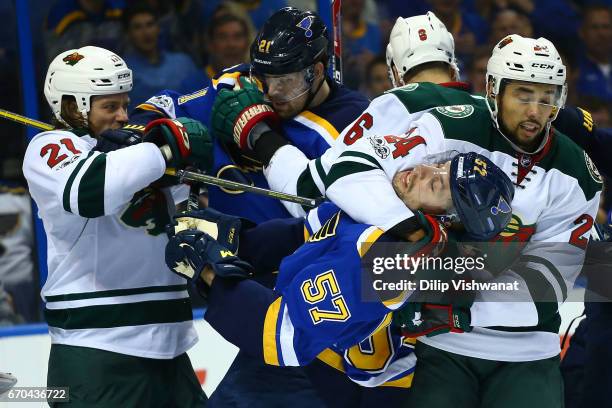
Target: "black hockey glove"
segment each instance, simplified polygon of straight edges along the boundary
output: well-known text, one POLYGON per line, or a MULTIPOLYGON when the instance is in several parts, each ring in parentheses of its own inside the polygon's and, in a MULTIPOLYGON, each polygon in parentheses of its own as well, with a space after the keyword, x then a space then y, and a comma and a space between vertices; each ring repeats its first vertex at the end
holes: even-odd
POLYGON ((141 135, 136 131, 124 127, 119 129, 110 129, 106 130, 99 135, 96 146, 92 150, 106 153, 140 143, 142 139, 141 135))

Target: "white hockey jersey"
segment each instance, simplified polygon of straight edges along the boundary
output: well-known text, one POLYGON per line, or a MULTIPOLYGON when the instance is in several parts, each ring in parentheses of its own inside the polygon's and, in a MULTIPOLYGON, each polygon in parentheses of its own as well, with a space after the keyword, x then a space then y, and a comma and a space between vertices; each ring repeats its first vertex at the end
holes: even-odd
POLYGON ((165 164, 159 149, 153 144, 143 143, 107 153, 93 151, 97 141, 86 135, 79 136, 69 131, 50 131, 38 134, 29 144, 24 158, 23 171, 28 183, 30 194, 37 204, 47 235, 48 259, 48 277, 42 291, 46 306, 45 313, 53 343, 90 347, 147 358, 168 359, 183 353, 197 342, 197 335, 193 327, 191 307, 185 281, 168 270, 164 262, 164 253, 167 240, 164 229, 174 208, 174 202, 169 192, 146 187, 164 174, 165 164))

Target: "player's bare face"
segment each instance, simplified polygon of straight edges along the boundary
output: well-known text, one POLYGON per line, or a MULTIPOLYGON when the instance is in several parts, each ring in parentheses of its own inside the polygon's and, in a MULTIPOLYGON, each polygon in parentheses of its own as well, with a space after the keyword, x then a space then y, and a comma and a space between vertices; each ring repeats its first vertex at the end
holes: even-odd
POLYGON ((88 117, 90 131, 93 136, 97 136, 104 131, 110 129, 118 129, 127 124, 128 118, 127 110, 129 102, 129 98, 127 93, 122 93, 113 95, 97 96, 92 97, 91 108, 88 117))
POLYGON ((429 165, 419 165, 414 168, 396 173, 392 181, 393 188, 400 199, 405 203, 407 207, 413 210, 421 210, 429 214, 445 214, 452 206, 452 202, 450 186, 450 161, 442 164, 429 165))
POLYGON ((546 125, 550 119, 559 97, 559 88, 554 85, 523 82, 516 81, 508 84, 501 96, 500 113, 501 124, 508 136, 513 138, 515 143, 520 147, 528 151, 537 147, 541 142, 546 125))

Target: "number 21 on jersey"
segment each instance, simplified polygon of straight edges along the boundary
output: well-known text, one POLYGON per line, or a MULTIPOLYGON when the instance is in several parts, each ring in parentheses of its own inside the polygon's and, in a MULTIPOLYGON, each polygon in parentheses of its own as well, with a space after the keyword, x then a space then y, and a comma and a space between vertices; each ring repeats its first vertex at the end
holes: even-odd
POLYGON ((75 148, 72 140, 68 138, 64 138, 60 140, 61 145, 56 143, 51 143, 43 146, 40 152, 40 156, 44 157, 48 154, 47 164, 51 169, 60 163, 69 156, 65 153, 60 154, 63 145, 71 154, 79 154, 82 152, 75 148))

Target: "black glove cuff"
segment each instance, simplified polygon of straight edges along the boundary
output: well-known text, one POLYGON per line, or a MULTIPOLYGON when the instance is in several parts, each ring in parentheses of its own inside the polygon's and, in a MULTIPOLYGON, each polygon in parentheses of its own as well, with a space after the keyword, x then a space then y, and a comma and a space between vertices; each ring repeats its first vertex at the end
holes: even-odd
POLYGON ((272 157, 277 150, 283 146, 290 143, 281 135, 273 130, 269 130, 271 131, 264 132, 258 139, 254 147, 254 151, 258 159, 266 166, 267 166, 272 157))

